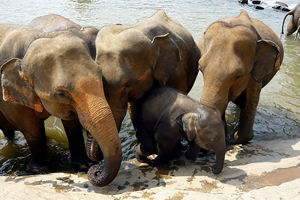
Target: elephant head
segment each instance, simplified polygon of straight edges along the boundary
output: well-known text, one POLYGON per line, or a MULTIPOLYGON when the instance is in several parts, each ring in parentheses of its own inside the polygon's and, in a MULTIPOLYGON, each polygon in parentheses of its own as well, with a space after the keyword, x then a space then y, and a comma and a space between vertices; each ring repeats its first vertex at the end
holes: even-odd
POLYGON ((204 77, 204 85, 201 102, 212 107, 216 108, 222 113, 224 113, 229 101, 235 100, 246 88, 250 80, 253 79, 256 81, 261 82, 263 78, 272 72, 281 63, 282 59, 280 59, 282 55, 279 55, 280 49, 279 45, 270 40, 262 39, 255 27, 251 24, 251 20, 246 12, 242 12, 238 17, 221 21, 221 20, 211 24, 200 38, 198 45, 201 53, 201 58, 199 61, 199 68, 202 72, 204 77), (223 34, 216 34, 221 30, 223 34))
POLYGON ((83 27, 68 19, 60 15, 52 14, 48 14, 50 15, 46 15, 34 18, 28 25, 29 26, 47 33, 51 32, 60 31, 69 31, 71 32, 85 41, 89 49, 91 55, 93 59, 95 59, 96 53, 95 41, 97 34, 99 30, 97 28, 93 27, 83 27))
POLYGON ((279 69, 281 63, 283 58, 283 48, 280 40, 270 28, 258 20, 249 17, 247 12, 243 11, 239 16, 226 18, 212 23, 201 36, 198 44, 201 54, 201 58, 199 61, 199 67, 203 74, 204 80, 204 85, 201 100, 202 104, 218 109, 222 114, 222 118, 225 122, 225 111, 229 101, 235 102, 242 108, 240 118, 237 135, 239 133, 240 138, 235 137, 235 143, 244 143, 252 139, 253 135, 252 129, 257 105, 259 100, 259 95, 261 90, 272 78, 279 69))
POLYGON ((298 3, 295 7, 295 8, 288 12, 285 16, 283 20, 282 27, 282 33, 281 31, 282 35, 284 33, 283 28, 284 30, 284 23, 287 16, 292 15, 289 22, 287 29, 287 36, 292 34, 297 30, 300 25, 299 23, 300 15, 300 3, 298 3))
POLYGON ((1 69, 1 80, 3 96, 3 100, 24 105, 33 109, 39 113, 45 112, 55 116, 64 120, 70 120, 78 118, 85 129, 89 131, 102 149, 104 157, 104 166, 96 165, 92 166, 89 170, 89 179, 94 185, 103 186, 108 184, 114 179, 118 172, 121 162, 121 147, 115 122, 110 108, 105 98, 102 80, 102 73, 99 67, 91 57, 84 41, 69 32, 57 32, 35 40, 30 45, 27 50, 23 59, 14 58, 5 63, 1 69))
POLYGON ((218 174, 222 171, 226 149, 224 128, 220 112, 216 110, 203 105, 201 107, 197 108, 195 112, 190 112, 182 114, 177 117, 176 122, 181 125, 186 135, 188 141, 192 141, 194 140, 197 145, 202 148, 209 150, 214 151, 216 155, 216 164, 212 168, 213 173, 218 174))

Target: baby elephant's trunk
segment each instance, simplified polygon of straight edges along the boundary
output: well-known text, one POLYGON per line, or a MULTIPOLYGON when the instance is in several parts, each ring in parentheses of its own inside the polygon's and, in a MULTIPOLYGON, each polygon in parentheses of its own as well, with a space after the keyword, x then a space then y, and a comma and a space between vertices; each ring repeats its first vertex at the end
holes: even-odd
POLYGON ((220 142, 221 144, 217 146, 215 150, 216 158, 216 164, 212 167, 212 171, 214 174, 218 174, 222 171, 223 167, 224 161, 225 156, 226 148, 225 140, 220 142))

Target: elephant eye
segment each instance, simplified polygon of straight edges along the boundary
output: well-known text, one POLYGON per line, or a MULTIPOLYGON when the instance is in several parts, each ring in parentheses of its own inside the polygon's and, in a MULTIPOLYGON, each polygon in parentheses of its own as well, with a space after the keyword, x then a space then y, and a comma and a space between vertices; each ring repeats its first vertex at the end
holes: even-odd
POLYGON ((71 97, 69 93, 63 90, 58 89, 58 90, 55 91, 54 96, 59 102, 67 104, 71 102, 71 97))
POLYGON ((236 80, 241 78, 242 76, 243 75, 239 75, 235 76, 235 78, 236 80))
POLYGON ((64 97, 65 96, 65 92, 63 90, 60 90, 56 91, 54 95, 58 97, 64 97))

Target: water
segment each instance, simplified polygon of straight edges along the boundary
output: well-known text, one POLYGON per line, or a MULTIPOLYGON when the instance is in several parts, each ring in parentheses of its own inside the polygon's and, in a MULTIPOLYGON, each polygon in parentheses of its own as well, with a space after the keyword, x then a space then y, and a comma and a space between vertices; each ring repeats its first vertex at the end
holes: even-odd
MULTIPOLYGON (((158 0, 154 1, 140 0, 123 1, 119 0, 110 1, 106 0, 25 0, 8 0, 0 3, 0 23, 25 24, 29 23, 35 17, 52 13, 60 14, 84 26, 94 26, 100 29, 104 26, 117 23, 126 24, 133 24, 141 19, 149 17, 154 14, 157 10, 164 10, 170 18, 175 19, 191 32, 196 42, 198 41, 200 35, 206 28, 211 23, 220 18, 238 15, 242 9, 247 11, 251 17, 258 18, 273 29, 281 38, 285 49, 285 55, 283 63, 280 70, 273 79, 262 91, 259 105, 257 111, 254 128, 255 138, 251 141, 260 140, 269 140, 275 138, 279 138, 286 139, 300 136, 300 39, 294 42, 294 36, 288 37, 284 36, 280 36, 282 20, 286 13, 272 9, 269 5, 265 10, 256 10, 248 6, 244 6, 237 3, 237 0, 233 1, 227 0, 171 0, 158 0)), ((24 138, 21 133, 17 133, 14 141, 7 141, 0 133, 0 173, 9 173, 23 170, 29 159, 29 151, 24 138)), ((54 163, 67 163, 69 155, 67 148, 67 140, 60 121, 55 118, 46 121, 46 131, 48 139, 50 156, 54 163)), ((120 135, 123 151, 123 159, 126 160, 134 157, 135 147, 135 139, 134 132, 129 117, 125 117, 120 135)), ((227 117, 229 128, 231 131, 237 123, 238 116, 236 107, 230 104, 227 110, 227 117)), ((194 99, 199 100, 201 95, 203 84, 202 74, 200 73, 190 94, 194 99)), ((281 0, 291 7, 295 6, 297 2, 296 0, 281 0)), ((66 166, 59 165, 58 170, 63 170, 66 166)), ((275 1, 267 0, 266 3, 272 5, 275 1)))

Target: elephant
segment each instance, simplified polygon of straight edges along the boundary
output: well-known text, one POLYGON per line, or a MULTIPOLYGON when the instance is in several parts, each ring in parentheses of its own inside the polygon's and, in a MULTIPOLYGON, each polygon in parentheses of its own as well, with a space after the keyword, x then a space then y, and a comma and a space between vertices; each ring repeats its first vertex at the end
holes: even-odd
MULTIPOLYGON (((60 31, 69 31, 84 40, 89 49, 92 58, 95 59, 96 53, 95 41, 97 34, 99 30, 97 28, 93 27, 83 27, 80 25, 60 15, 54 14, 47 14, 49 15, 40 16, 33 19, 27 26, 37 29, 46 33, 48 33, 60 31)), ((92 139, 91 133, 87 132, 87 137, 86 152, 88 155, 88 157, 95 161, 103 159, 103 155, 100 149, 98 149, 97 154, 98 155, 91 155, 89 154, 93 152, 89 150, 88 149, 96 145, 98 146, 96 141, 92 139), (94 142, 89 142, 92 141, 94 142)))
MULTIPOLYGON (((102 70, 106 98, 112 110, 118 129, 119 129, 128 109, 135 128, 135 102, 141 98, 150 88, 166 85, 177 89, 185 94, 189 92, 192 87, 198 73, 198 61, 200 57, 200 52, 191 34, 181 25, 177 22, 171 19, 162 11, 158 11, 151 17, 143 20, 134 25, 117 25, 107 26, 101 29, 96 38, 96 63, 98 63, 102 70)), ((97 155, 97 149, 95 144, 95 147, 90 154, 97 155)))
POLYGON ((181 140, 185 139, 190 143, 190 147, 186 154, 187 158, 194 160, 200 149, 199 147, 209 150, 214 151, 216 155, 216 165, 214 165, 212 169, 213 173, 218 174, 222 171, 226 149, 225 135, 223 122, 221 118, 221 113, 217 110, 203 105, 180 92, 172 88, 164 86, 152 89, 144 95, 142 99, 137 102, 136 107, 136 115, 138 118, 136 125, 136 136, 139 143, 137 146, 136 157, 139 161, 150 163, 150 160, 146 157, 152 154, 158 154, 153 163, 159 163, 168 161, 172 153, 177 147, 181 140))
POLYGON ((300 30, 300 3, 298 3, 293 9, 286 14, 283 20, 282 27, 282 32, 280 33, 284 34, 283 28, 284 30, 284 24, 285 20, 288 15, 292 15, 292 17, 290 19, 286 32, 287 32, 286 35, 288 36, 292 34, 296 31, 296 33, 295 40, 296 40, 300 30))
POLYGON ((108 184, 114 179, 118 172, 122 159, 122 155, 118 132, 111 110, 108 104, 104 93, 101 69, 92 58, 85 41, 68 31, 60 31, 52 33, 44 33, 38 30, 29 27, 14 25, 0 25, 0 47, 1 87, 2 85, 0 110, 7 120, 13 125, 15 129, 20 130, 24 135, 32 154, 32 163, 33 167, 40 168, 46 164, 46 141, 43 120, 52 115, 62 119, 68 137, 71 154, 76 156, 80 159, 87 157, 85 151, 81 129, 77 122, 90 133, 100 146, 104 156, 104 166, 98 167, 97 164, 90 167, 88 173, 92 176, 97 176, 99 186, 103 186, 108 184), (97 174, 92 173, 95 168, 102 168, 97 174))
POLYGON ((34 18, 28 25, 29 26, 40 30, 47 33, 51 32, 60 31, 71 31, 71 32, 85 41, 89 49, 91 55, 93 59, 95 59, 96 53, 95 43, 95 39, 99 30, 97 28, 89 26, 90 27, 83 27, 68 19, 60 15, 54 14, 49 14, 47 15, 46 15, 34 18))
POLYGON ((253 124, 261 90, 273 77, 279 69, 283 59, 284 53, 283 47, 281 42, 277 35, 266 25, 262 22, 256 19, 250 17, 246 11, 242 11, 237 17, 230 17, 218 20, 211 24, 200 37, 198 44, 201 53, 201 57, 199 61, 199 68, 203 75, 204 84, 200 102, 205 105, 219 110, 222 114, 222 118, 226 126, 225 111, 230 100, 240 108, 240 113, 238 125, 235 129, 234 133, 229 135, 229 142, 237 144, 245 144, 253 138, 253 124))

